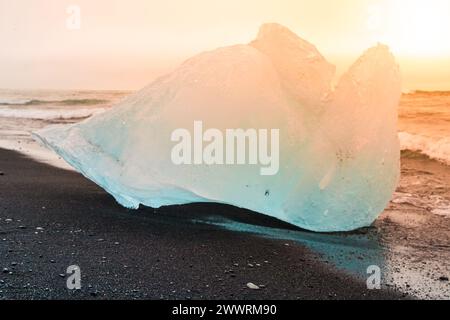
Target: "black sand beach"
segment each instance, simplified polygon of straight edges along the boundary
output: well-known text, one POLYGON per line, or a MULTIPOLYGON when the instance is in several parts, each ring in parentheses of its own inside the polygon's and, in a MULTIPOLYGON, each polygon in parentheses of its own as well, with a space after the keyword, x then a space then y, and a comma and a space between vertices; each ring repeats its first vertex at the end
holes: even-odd
MULTIPOLYGON (((350 273, 336 267, 321 255, 295 241, 264 237, 244 232, 231 231, 205 222, 211 214, 224 219, 268 229, 279 230, 315 241, 319 235, 297 230, 293 227, 273 219, 228 206, 198 204, 157 209, 145 208, 135 211, 123 209, 104 191, 77 173, 56 168, 32 160, 18 153, 0 149, 0 268, 0 299, 299 299, 401 299, 410 297, 394 289, 367 290, 365 279, 358 279, 350 273), (73 291, 66 289, 66 267, 76 264, 81 267, 82 289, 73 291), (246 285, 250 282, 260 286, 260 290, 251 290, 246 285)), ((371 231, 363 230, 356 233, 366 238, 371 231)), ((354 260, 364 260, 355 255, 354 260)))

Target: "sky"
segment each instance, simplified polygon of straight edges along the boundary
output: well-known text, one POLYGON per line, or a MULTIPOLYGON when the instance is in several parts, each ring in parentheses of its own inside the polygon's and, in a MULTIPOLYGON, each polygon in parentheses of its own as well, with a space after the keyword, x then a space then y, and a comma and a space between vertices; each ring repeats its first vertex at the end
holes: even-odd
POLYGON ((288 27, 303 38, 314 44, 329 61, 337 66, 337 76, 343 73, 365 50, 379 42, 389 45, 399 61, 403 75, 404 90, 450 90, 450 0, 212 0, 35 0, 0 0, 0 88, 67 89, 126 89, 136 90, 148 84, 155 78, 173 69, 184 60, 199 52, 237 43, 247 43, 254 39, 261 24, 267 22, 278 22, 288 27))

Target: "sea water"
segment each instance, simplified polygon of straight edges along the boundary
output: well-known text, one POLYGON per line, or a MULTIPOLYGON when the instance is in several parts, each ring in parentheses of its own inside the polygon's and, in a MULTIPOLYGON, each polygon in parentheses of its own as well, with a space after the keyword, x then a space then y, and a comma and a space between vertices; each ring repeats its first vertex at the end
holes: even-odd
MULTIPOLYGON (((29 140, 31 131, 59 123, 74 123, 85 119, 95 114, 106 110, 130 94, 130 91, 60 90, 14 90, 0 89, 0 141, 6 141, 29 140)), ((431 158, 450 165, 450 91, 429 92, 417 91, 403 94, 399 107, 399 134, 402 150, 418 151, 431 158)))

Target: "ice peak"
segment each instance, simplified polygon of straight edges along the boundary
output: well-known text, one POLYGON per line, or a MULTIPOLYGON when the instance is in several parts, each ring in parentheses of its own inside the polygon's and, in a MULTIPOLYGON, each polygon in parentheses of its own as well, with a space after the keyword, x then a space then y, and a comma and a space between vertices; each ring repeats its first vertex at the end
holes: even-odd
POLYGON ((297 47, 303 47, 306 51, 314 52, 320 55, 315 46, 300 37, 295 33, 288 28, 280 24, 276 23, 264 23, 260 28, 257 37, 255 41, 263 41, 272 40, 283 42, 289 42, 293 43, 297 47))
POLYGON ((277 23, 268 23, 261 26, 258 36, 250 45, 256 48, 268 56, 277 70, 285 88, 298 102, 308 105, 314 105, 320 103, 320 98, 330 91, 331 83, 335 71, 335 67, 326 61, 314 45, 302 39, 289 29, 277 23))

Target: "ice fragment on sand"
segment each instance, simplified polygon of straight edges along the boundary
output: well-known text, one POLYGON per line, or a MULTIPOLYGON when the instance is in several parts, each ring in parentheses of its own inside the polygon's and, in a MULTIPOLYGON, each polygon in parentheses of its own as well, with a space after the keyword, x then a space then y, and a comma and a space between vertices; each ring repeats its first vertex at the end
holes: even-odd
POLYGON ((399 145, 396 127, 398 102, 400 95, 400 80, 398 68, 387 47, 379 45, 365 52, 342 78, 334 91, 330 88, 334 69, 313 46, 282 26, 275 24, 269 24, 262 27, 257 39, 248 45, 237 45, 199 54, 188 60, 173 72, 159 79, 110 110, 77 124, 46 129, 36 133, 36 137, 59 154, 76 169, 101 186, 126 207, 138 208, 140 204, 154 207, 195 202, 217 202, 230 204, 266 214, 310 230, 319 231, 346 231, 370 225, 383 210, 395 189, 399 174, 399 145), (279 129, 279 173, 271 176, 261 176, 257 165, 175 165, 171 160, 171 151, 174 145, 170 138, 173 131, 180 128, 191 129, 198 119, 206 126, 223 132, 227 129, 279 129))

